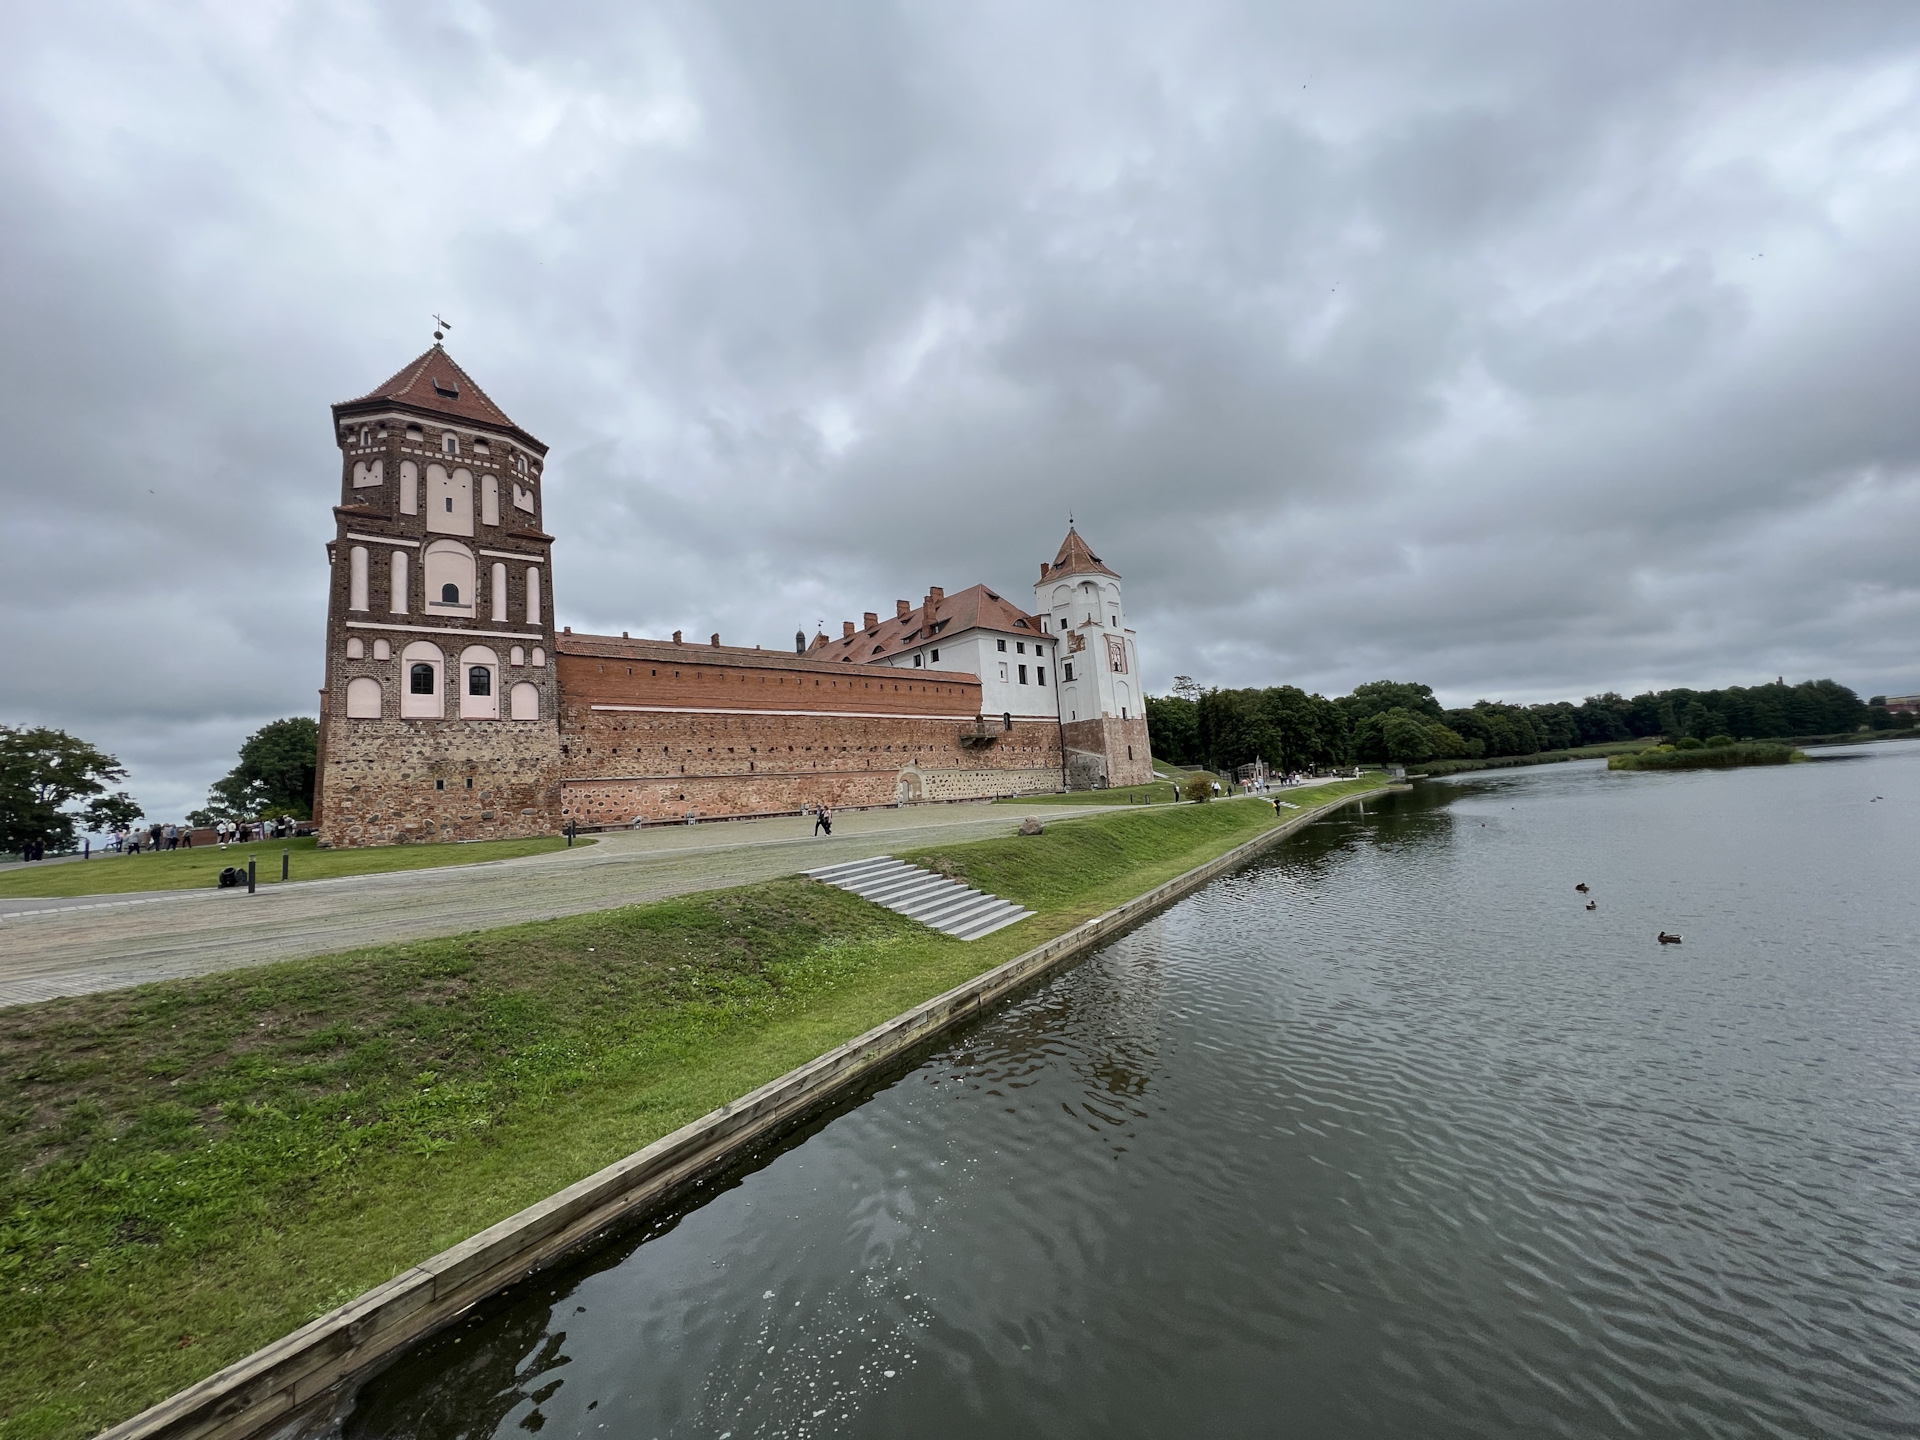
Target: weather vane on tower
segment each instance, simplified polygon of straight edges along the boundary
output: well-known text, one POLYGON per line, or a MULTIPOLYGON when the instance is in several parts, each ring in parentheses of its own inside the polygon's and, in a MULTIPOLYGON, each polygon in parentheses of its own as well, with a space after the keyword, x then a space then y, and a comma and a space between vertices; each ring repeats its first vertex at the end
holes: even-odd
POLYGON ((433 337, 437 345, 444 339, 444 331, 452 329, 450 323, 446 321, 435 312, 433 318, 436 326, 433 337))

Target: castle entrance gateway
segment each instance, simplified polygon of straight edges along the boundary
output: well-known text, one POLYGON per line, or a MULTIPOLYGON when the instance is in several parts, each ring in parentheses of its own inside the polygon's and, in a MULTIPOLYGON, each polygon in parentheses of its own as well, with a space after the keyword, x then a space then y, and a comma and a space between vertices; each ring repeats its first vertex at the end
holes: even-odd
POLYGON ((900 772, 896 780, 895 789, 896 804, 921 803, 925 798, 925 787, 923 777, 917 768, 909 767, 900 772))

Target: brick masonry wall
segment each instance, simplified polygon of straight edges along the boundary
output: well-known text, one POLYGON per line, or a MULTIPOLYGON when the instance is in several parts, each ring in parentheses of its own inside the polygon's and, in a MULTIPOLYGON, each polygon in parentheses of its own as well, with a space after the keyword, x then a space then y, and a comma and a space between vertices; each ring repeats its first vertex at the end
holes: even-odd
POLYGON ((997 730, 992 745, 968 749, 959 739, 974 717, 928 718, 836 714, 718 714, 681 711, 608 711, 575 701, 570 687, 563 686, 561 743, 566 774, 563 818, 594 825, 626 825, 634 821, 798 811, 805 804, 853 806, 1055 792, 1062 788, 1059 728, 1053 721, 1016 721, 1012 731, 997 730))
POLYGON ((332 847, 551 835, 560 828, 561 786, 557 724, 551 719, 538 722, 355 720, 331 717, 324 736, 327 791, 319 831, 321 843, 332 847))
POLYGON ((1102 756, 1104 760, 1108 787, 1113 788, 1146 783, 1152 780, 1149 734, 1144 716, 1122 720, 1112 716, 1099 719, 1068 722, 1062 727, 1068 751, 1102 756))

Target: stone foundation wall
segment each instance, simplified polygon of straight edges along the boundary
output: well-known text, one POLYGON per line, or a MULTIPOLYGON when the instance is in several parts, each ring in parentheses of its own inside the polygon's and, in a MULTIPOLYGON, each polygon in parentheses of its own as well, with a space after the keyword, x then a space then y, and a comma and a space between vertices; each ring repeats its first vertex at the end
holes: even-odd
POLYGON ((345 719, 330 715, 323 737, 322 769, 326 779, 318 818, 321 844, 341 847, 418 842, 516 838, 557 833, 562 823, 558 733, 555 722, 453 722, 345 719))
MULTIPOLYGON (((1067 722, 1062 727, 1068 752, 1101 757, 1104 764, 1106 786, 1113 789, 1152 781, 1149 733, 1144 716, 1122 720, 1112 716, 1099 719, 1067 722)), ((1073 788, 1087 788, 1082 778, 1098 767, 1083 759, 1071 767, 1073 788)))

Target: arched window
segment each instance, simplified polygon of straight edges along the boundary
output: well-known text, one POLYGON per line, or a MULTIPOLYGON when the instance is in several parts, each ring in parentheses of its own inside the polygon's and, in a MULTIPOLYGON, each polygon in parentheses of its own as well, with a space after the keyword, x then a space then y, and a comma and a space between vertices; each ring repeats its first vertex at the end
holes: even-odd
POLYGON ((435 540, 425 547, 422 560, 429 613, 438 614, 458 614, 470 617, 474 615, 476 564, 474 554, 459 542, 448 540, 435 540))
POLYGON ((353 546, 349 553, 349 610, 368 611, 368 552, 365 546, 353 546))
POLYGON ((457 456, 460 452, 460 443, 458 437, 451 432, 443 432, 442 439, 443 453, 450 456, 457 456))
POLYGON ((382 714, 382 690, 378 681, 368 677, 358 677, 349 681, 346 694, 346 712, 349 719, 380 719, 382 714))
POLYGON ((543 647, 536 647, 531 651, 530 664, 535 668, 544 668, 546 664, 546 656, 543 647))
POLYGON ((371 429, 367 426, 362 426, 359 435, 359 445, 365 447, 371 445, 371 429))
POLYGON ((379 638, 374 641, 373 648, 373 660, 378 661, 385 661, 390 660, 391 656, 390 644, 385 638, 379 638))
POLYGON ((524 647, 516 645, 510 648, 509 663, 513 666, 518 667, 525 665, 525 652, 524 647))
POLYGON ((363 639, 357 637, 350 637, 346 643, 346 658, 352 660, 359 660, 364 658, 365 648, 363 639))
POLYGON ((512 688, 510 714, 514 721, 533 721, 539 719, 540 699, 538 687, 525 681, 514 684, 512 688))
POLYGON ((492 650, 481 646, 471 646, 463 651, 460 658, 461 675, 460 714, 462 719, 499 719, 498 657, 492 650))
POLYGON ((402 670, 405 680, 401 695, 401 714, 403 718, 444 718, 444 705, 441 679, 444 663, 442 652, 431 642, 417 641, 408 645, 402 653, 402 670))

